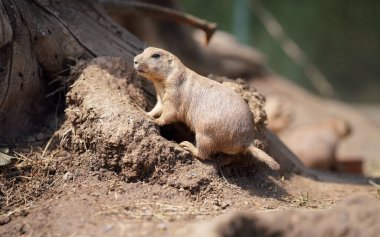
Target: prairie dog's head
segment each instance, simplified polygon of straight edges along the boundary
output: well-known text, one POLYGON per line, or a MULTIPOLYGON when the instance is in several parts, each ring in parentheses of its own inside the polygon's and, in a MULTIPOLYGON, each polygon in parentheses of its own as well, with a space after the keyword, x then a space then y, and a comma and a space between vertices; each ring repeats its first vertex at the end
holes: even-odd
POLYGON ((352 129, 348 121, 347 121, 343 119, 336 119, 335 124, 334 122, 334 127, 337 135, 341 138, 342 138, 346 137, 350 135, 352 131, 351 131, 352 129))
POLYGON ((339 118, 330 118, 323 121, 322 124, 326 126, 326 125, 330 127, 334 132, 337 137, 342 138, 347 137, 352 132, 351 129, 352 129, 350 123, 347 121, 343 119, 339 118))
POLYGON ((134 59, 134 67, 139 74, 149 80, 156 81, 161 81, 165 80, 168 76, 177 70, 182 65, 179 59, 175 56, 169 52, 162 49, 151 47, 147 47, 141 54, 137 55, 134 59))

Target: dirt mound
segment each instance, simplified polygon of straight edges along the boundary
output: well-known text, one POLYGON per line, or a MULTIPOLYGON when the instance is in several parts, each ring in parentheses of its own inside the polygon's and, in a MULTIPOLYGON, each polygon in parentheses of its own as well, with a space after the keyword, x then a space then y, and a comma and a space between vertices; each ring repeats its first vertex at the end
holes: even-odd
MULTIPOLYGON (((116 172, 127 181, 147 180, 151 182, 166 183, 174 187, 199 190, 201 186, 209 184, 212 180, 217 178, 216 162, 205 165, 192 157, 176 143, 185 138, 193 140, 191 132, 185 127, 179 124, 160 129, 152 121, 144 112, 150 106, 155 102, 151 94, 146 91, 145 79, 139 78, 134 74, 130 64, 119 58, 99 58, 92 61, 85 66, 79 77, 72 86, 67 96, 66 123, 67 130, 60 129, 65 138, 64 147, 68 150, 72 150, 79 153, 90 151, 95 157, 93 163, 93 169, 105 168, 116 172)), ((237 84, 234 88, 239 92, 245 93, 245 98, 250 104, 253 109, 257 130, 265 124, 265 113, 263 109, 264 97, 237 84)), ((218 156, 219 164, 231 163, 233 159, 247 160, 245 167, 252 165, 254 161, 250 158, 238 156, 230 157, 218 156)), ((257 145, 264 149, 263 137, 258 135, 257 145)), ((232 81, 225 84, 232 87, 232 81)))

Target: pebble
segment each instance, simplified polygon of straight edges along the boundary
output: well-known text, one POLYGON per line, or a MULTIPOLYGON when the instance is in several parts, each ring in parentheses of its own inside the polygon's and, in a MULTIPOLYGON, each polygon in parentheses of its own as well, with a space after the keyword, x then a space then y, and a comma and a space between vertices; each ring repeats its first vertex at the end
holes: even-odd
POLYGON ((157 227, 160 231, 165 231, 169 228, 168 227, 167 223, 159 223, 157 227))
POLYGON ((8 216, 0 216, 0 225, 4 225, 10 222, 11 220, 12 219, 8 216))
POLYGON ((70 172, 66 172, 63 176, 63 180, 66 181, 73 179, 73 174, 70 172))

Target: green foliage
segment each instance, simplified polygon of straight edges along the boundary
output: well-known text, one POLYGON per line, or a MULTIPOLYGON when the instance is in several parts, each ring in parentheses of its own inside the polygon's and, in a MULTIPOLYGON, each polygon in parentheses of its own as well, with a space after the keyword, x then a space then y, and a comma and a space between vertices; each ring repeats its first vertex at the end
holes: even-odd
MULTIPOLYGON (((267 7, 282 25, 287 35, 297 43, 311 60, 317 65, 336 89, 341 98, 350 101, 373 102, 380 101, 380 46, 380 1, 374 0, 359 1, 353 0, 338 0, 334 1, 326 0, 316 1, 312 0, 296 1, 270 0, 262 0, 263 4, 267 7)), ((301 84, 307 88, 312 89, 311 84, 304 74, 302 69, 295 65, 283 52, 281 48, 269 35, 266 30, 251 11, 250 30, 251 34, 249 43, 263 52, 266 56, 271 67, 277 72, 301 84)), ((234 33, 233 24, 233 10, 235 1, 229 0, 210 0, 206 2, 199 0, 183 0, 182 3, 187 11, 201 17, 219 23, 219 29, 234 33)))

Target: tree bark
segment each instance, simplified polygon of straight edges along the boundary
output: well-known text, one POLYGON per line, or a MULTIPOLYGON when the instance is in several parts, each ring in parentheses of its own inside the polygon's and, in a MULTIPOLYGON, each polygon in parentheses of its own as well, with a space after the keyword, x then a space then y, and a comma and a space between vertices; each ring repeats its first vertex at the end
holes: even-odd
POLYGON ((121 56, 130 61, 140 51, 144 48, 144 43, 111 20, 98 3, 90 0, 78 1, 70 0, 66 1, 20 0, 0 0, 0 7, 0 112, 0 143, 8 143, 29 133, 33 132, 46 114, 49 103, 45 96, 55 88, 46 86, 58 74, 63 72, 79 58, 91 58, 104 55, 115 56, 121 56))

